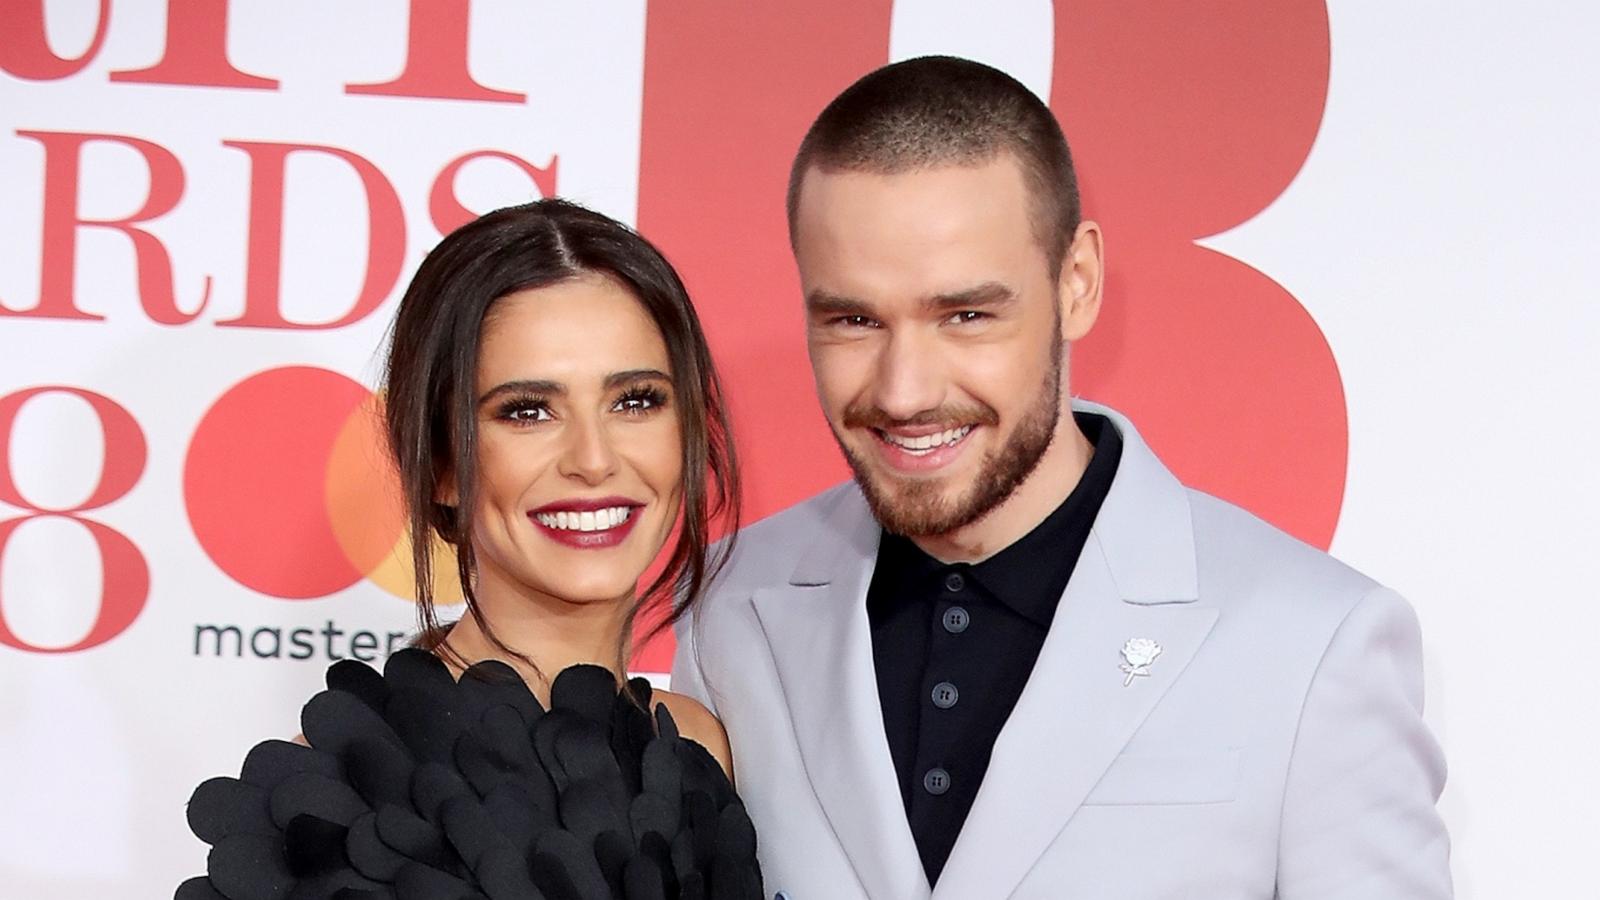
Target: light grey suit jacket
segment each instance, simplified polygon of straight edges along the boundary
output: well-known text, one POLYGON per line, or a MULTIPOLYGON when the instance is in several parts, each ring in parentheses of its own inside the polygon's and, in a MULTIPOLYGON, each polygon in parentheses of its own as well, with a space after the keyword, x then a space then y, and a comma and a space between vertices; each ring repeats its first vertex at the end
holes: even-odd
POLYGON ((757 828, 767 889, 795 900, 1049 898, 1093 900, 1381 900, 1450 897, 1447 836, 1434 807, 1445 777, 1441 753, 1423 724, 1419 636, 1415 617, 1401 597, 1234 506, 1181 486, 1120 414, 1080 402, 1074 406, 1110 416, 1125 442, 1121 463, 1024 691, 994 747, 987 775, 936 888, 930 890, 907 822, 882 722, 864 601, 881 532, 855 485, 842 485, 745 529, 729 566, 695 615, 680 625, 672 687, 698 698, 720 716, 730 736, 737 783, 757 828), (1123 645, 1132 638, 1151 638, 1164 649, 1145 675, 1125 685, 1123 645))

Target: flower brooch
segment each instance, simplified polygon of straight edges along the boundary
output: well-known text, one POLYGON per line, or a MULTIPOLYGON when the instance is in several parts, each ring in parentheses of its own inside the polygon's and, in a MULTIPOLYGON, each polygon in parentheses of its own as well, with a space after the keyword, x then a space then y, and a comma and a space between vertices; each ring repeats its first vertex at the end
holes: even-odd
POLYGON ((1125 674, 1124 687, 1129 686, 1136 677, 1148 677, 1150 666, 1162 652, 1162 648, 1155 640, 1147 638, 1132 638, 1125 643, 1120 652, 1125 661, 1119 667, 1125 674))

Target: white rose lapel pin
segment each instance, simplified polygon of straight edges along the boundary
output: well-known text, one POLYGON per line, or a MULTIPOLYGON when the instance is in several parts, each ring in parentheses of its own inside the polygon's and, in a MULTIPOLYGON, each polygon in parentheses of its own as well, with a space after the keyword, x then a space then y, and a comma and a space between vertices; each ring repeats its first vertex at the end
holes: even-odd
POLYGON ((1149 677, 1150 667, 1162 652, 1162 647, 1154 640, 1147 638, 1131 638, 1123 646, 1120 652, 1125 661, 1118 667, 1125 675, 1124 686, 1130 686, 1136 677, 1149 677))

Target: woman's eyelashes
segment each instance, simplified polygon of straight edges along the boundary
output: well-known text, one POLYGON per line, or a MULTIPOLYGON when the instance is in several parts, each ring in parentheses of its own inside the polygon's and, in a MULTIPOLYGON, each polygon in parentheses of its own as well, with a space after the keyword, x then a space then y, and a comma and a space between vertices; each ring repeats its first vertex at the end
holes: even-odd
POLYGON ((554 418, 547 399, 539 396, 529 394, 512 396, 503 401, 496 409, 495 418, 517 424, 531 424, 537 422, 550 420, 554 418))
POLYGON ((617 411, 635 415, 642 415, 666 406, 668 402, 667 392, 657 385, 641 384, 626 389, 618 398, 613 407, 617 411))
MULTIPOLYGON (((512 424, 525 426, 554 420, 556 416, 548 398, 529 394, 513 396, 504 400, 496 409, 495 418, 512 424)), ((614 412, 632 416, 643 416, 666 407, 669 402, 668 394, 662 387, 655 385, 636 385, 626 389, 615 399, 610 408, 614 412)))

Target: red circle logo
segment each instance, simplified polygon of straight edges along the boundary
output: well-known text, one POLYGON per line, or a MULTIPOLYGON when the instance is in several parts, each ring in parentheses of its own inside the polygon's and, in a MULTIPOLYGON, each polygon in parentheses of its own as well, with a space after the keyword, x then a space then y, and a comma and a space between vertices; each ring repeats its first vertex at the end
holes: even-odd
MULTIPOLYGON (((264 370, 234 385, 211 406, 196 428, 184 466, 184 497, 192 529, 205 552, 229 577, 258 592, 283 599, 311 599, 327 596, 366 579, 398 597, 412 599, 411 553, 402 495, 383 434, 381 398, 346 376, 323 369, 299 366, 264 370)), ((436 594, 441 602, 460 602, 453 558, 446 556, 436 594)))

